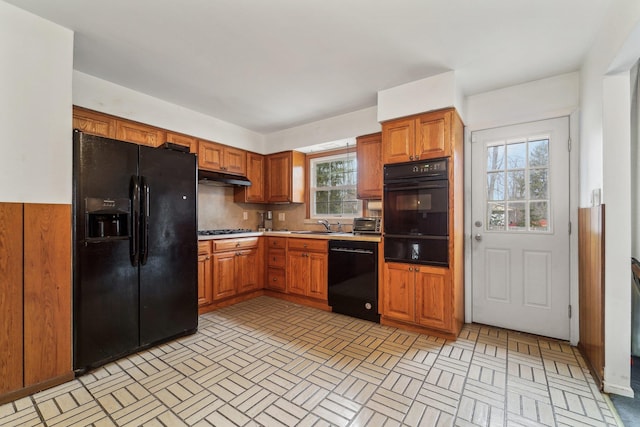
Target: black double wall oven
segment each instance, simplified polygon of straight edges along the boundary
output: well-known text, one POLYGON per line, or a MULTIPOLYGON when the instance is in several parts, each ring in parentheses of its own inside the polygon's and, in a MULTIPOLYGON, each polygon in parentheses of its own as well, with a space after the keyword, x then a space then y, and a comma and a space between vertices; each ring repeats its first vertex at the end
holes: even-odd
POLYGON ((443 158, 423 161, 384 165, 384 221, 385 225, 384 244, 385 261, 405 262, 429 265, 448 266, 449 228, 449 191, 448 158, 443 158))

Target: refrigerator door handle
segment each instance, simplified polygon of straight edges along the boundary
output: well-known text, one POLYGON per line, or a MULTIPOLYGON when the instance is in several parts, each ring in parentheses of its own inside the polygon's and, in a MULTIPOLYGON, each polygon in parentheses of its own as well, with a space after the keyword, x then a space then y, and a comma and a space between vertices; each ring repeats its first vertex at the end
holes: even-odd
POLYGON ((140 240, 139 233, 140 203, 140 186, 137 176, 133 175, 131 178, 130 185, 131 215, 131 232, 132 234, 130 240, 130 258, 132 266, 137 266, 139 262, 139 244, 140 240))
POLYGON ((150 210, 150 200, 149 202, 150 190, 146 177, 142 176, 141 178, 142 186, 142 197, 141 204, 143 212, 141 216, 140 233, 141 248, 140 251, 140 261, 141 265, 145 265, 147 263, 149 247, 148 242, 149 242, 148 229, 148 222, 150 210))

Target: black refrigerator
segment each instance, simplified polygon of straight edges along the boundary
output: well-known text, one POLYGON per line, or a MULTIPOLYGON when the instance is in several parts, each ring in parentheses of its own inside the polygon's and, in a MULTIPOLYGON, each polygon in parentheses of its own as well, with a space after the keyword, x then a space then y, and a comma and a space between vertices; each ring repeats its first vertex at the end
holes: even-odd
POLYGON ((197 172, 195 154, 164 148, 153 148, 85 134, 76 130, 74 134, 73 165, 73 228, 74 232, 73 275, 73 338, 74 370, 78 375, 128 354, 175 337, 195 332, 197 328, 197 220, 196 216, 197 172))

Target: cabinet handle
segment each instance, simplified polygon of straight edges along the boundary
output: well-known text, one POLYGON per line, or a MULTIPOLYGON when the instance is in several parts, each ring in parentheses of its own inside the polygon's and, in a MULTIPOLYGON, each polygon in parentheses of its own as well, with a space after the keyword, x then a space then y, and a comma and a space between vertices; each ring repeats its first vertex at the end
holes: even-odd
POLYGON ((410 155, 409 158, 410 160, 414 160, 414 156, 412 155, 410 155))
POLYGON ((273 261, 275 262, 276 261, 276 257, 273 257, 273 261))
POLYGON ((412 272, 413 271, 413 267, 409 267, 409 272, 412 272))
POLYGON ((273 282, 277 282, 277 278, 275 277, 271 280, 273 280, 273 282))
POLYGON ((419 266, 418 268, 417 266, 414 270, 415 272, 419 272, 420 270, 419 266))
POLYGON ((414 160, 419 160, 420 158, 419 154, 418 156, 417 154, 415 157, 414 155, 414 160))
POLYGON ((210 260, 210 256, 208 256, 207 255, 206 260, 210 260))
POLYGON ((306 248, 309 246, 306 244, 304 244, 303 247, 306 248))
POLYGON ((236 247, 240 247, 240 242, 237 242, 236 245, 236 247))

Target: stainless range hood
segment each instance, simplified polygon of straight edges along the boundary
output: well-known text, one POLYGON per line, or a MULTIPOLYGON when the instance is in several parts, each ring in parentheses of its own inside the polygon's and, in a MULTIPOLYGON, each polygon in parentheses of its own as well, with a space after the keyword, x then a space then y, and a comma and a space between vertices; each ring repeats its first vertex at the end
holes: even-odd
POLYGON ((198 172, 198 183, 200 184, 216 186, 251 186, 251 182, 245 177, 241 176, 199 169, 198 172))

